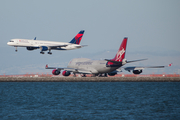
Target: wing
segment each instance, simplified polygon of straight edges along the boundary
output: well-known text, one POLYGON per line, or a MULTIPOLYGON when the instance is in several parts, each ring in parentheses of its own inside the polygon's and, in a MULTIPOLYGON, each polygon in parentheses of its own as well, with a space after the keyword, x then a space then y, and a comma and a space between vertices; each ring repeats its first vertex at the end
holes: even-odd
POLYGON ((130 72, 131 71, 138 71, 139 69, 139 71, 144 69, 147 68, 161 68, 168 67, 172 65, 172 63, 167 66, 146 66, 142 67, 144 66, 140 67, 121 67, 130 72))
POLYGON ((27 45, 22 47, 30 47, 39 48, 46 47, 48 49, 58 49, 59 48, 69 46, 67 45, 27 45))
POLYGON ((55 69, 60 70, 58 71, 64 70, 76 73, 89 74, 93 73, 92 72, 87 70, 82 69, 68 68, 64 68, 52 67, 48 67, 48 66, 47 64, 45 68, 48 69, 55 69))
POLYGON ((65 47, 69 45, 47 45, 47 47, 50 47, 52 49, 60 48, 61 47, 65 47))

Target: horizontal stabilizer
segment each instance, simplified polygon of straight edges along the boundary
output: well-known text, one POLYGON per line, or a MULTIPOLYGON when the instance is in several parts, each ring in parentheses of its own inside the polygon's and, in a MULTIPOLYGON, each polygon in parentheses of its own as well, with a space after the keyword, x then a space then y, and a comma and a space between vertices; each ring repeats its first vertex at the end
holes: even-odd
POLYGON ((81 45, 81 47, 85 47, 89 45, 87 45, 81 45))
POLYGON ((122 62, 111 60, 105 59, 106 61, 114 63, 122 63, 122 62))
POLYGON ((141 59, 137 60, 127 61, 127 63, 136 62, 146 60, 148 59, 141 59))

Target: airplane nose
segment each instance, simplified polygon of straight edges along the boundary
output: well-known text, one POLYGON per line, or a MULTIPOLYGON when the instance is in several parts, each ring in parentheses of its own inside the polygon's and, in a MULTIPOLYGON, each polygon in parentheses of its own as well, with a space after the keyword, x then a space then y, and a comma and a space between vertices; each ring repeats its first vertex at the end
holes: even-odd
POLYGON ((7 46, 8 45, 11 43, 7 42, 7 46))

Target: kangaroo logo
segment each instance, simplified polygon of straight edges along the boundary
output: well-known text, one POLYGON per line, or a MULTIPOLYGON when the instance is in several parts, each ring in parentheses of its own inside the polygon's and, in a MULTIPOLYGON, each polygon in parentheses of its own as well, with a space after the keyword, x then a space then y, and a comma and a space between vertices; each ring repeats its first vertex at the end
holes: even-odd
POLYGON ((120 61, 121 60, 121 56, 125 53, 125 51, 123 47, 122 50, 118 51, 116 55, 116 61, 120 61))

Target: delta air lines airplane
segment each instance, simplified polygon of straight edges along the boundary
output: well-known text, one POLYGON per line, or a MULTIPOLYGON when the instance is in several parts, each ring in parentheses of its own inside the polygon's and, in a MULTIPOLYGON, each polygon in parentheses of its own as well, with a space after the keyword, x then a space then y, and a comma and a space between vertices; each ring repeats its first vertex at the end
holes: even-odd
MULTIPOLYGON (((125 58, 126 49, 127 39, 129 38, 124 38, 124 39, 121 44, 117 53, 113 59, 97 60, 93 60, 86 58, 76 58, 70 61, 67 67, 67 68, 52 67, 48 67, 48 65, 46 65, 45 69, 54 69, 52 72, 53 75, 59 75, 61 72, 61 70, 65 70, 62 73, 63 76, 68 76, 72 73, 70 72, 74 73, 74 76, 77 73, 82 74, 85 78, 86 74, 93 74, 93 76, 103 76, 107 77, 107 75, 112 76, 116 75, 118 73, 116 72, 121 72, 121 71, 120 67, 130 72, 132 71, 134 74, 138 74, 142 73, 142 70, 146 68, 163 68, 168 66, 157 66, 139 67, 121 67, 123 66, 127 63, 135 62, 145 60, 147 59, 134 60, 132 61, 127 61, 125 58)), ((171 66, 171 64, 168 65, 171 66)))
POLYGON ((45 53, 43 52, 49 50, 48 54, 52 54, 51 50, 69 50, 81 48, 85 46, 88 46, 86 45, 80 45, 80 43, 84 33, 84 30, 81 30, 69 43, 63 42, 58 42, 48 41, 36 40, 36 36, 34 39, 35 40, 25 39, 11 39, 11 41, 7 43, 9 46, 13 46, 16 47, 16 50, 15 50, 17 53, 17 47, 26 47, 27 49, 27 50, 31 51, 36 49, 40 49, 40 53, 43 54, 45 53))

